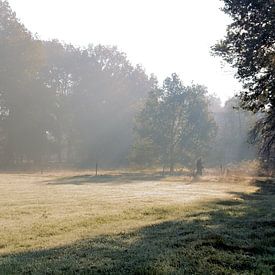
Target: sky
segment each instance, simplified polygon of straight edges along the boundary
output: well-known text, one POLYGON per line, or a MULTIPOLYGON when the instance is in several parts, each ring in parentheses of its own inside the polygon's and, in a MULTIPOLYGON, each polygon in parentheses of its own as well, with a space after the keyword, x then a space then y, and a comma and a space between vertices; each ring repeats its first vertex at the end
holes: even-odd
POLYGON ((126 53, 132 64, 141 64, 148 74, 154 73, 160 82, 175 72, 180 76, 184 84, 187 85, 193 82, 207 86, 209 92, 217 95, 224 101, 238 92, 242 87, 235 78, 233 70, 227 65, 223 66, 220 58, 211 56, 210 47, 225 36, 227 26, 231 20, 221 11, 222 1, 218 0, 109 0, 12 0, 8 1, 22 23, 32 32, 37 34, 40 39, 57 39, 63 42, 71 43, 77 46, 87 46, 91 44, 115 45, 120 50, 126 53))

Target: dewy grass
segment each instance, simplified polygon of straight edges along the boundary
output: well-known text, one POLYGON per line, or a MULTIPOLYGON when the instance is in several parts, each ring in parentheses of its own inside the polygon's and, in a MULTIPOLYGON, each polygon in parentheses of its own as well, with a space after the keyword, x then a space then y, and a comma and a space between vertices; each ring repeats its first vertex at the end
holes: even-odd
POLYGON ((273 274, 275 269, 275 184, 267 181, 250 183, 248 179, 223 179, 207 177, 195 183, 187 179, 175 178, 143 177, 122 174, 97 179, 86 174, 76 176, 69 173, 52 175, 1 175, 0 184, 0 204, 1 208, 0 219, 0 274, 73 274, 77 273, 134 274, 273 274))

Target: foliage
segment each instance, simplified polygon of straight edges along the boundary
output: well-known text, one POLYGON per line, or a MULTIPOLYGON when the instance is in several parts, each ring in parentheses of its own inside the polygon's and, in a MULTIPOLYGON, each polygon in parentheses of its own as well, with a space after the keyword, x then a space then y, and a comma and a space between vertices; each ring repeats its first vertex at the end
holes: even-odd
MULTIPOLYGON (((223 11, 231 17, 233 21, 228 27, 226 38, 213 47, 214 52, 222 57, 234 67, 237 69, 237 78, 243 82, 245 90, 240 95, 242 107, 255 112, 264 112, 265 114, 256 125, 256 129, 251 133, 259 136, 254 136, 254 140, 260 139, 260 155, 268 161, 275 152, 275 126, 274 122, 275 112, 275 81, 274 77, 275 73, 275 39, 274 0, 224 0, 225 5, 223 11)), ((275 164, 275 159, 272 160, 275 164)))
MULTIPOLYGON (((205 87, 198 85, 184 86, 176 75, 166 79, 162 87, 158 87, 156 78, 152 75, 148 76, 140 65, 132 65, 128 59, 126 54, 111 46, 96 45, 80 48, 57 41, 41 41, 30 33, 18 20, 6 1, 0 1, 0 122, 0 167, 44 166, 57 164, 90 167, 98 163, 102 167, 127 166, 129 153, 131 161, 143 166, 157 164, 170 167, 171 172, 175 164, 179 163, 191 166, 197 157, 203 156, 212 151, 215 131, 215 124, 209 112, 205 87), (131 130, 136 116, 135 131, 131 130), (141 107, 145 102, 145 106, 137 117, 141 107)), ((273 140, 275 135, 269 135, 273 140)), ((221 142, 221 147, 226 144, 221 142)))
POLYGON ((215 132, 215 124, 208 111, 208 107, 205 95, 207 90, 202 86, 194 85, 185 87, 179 78, 176 74, 172 74, 172 76, 165 79, 162 89, 157 87, 150 93, 149 97, 137 118, 135 128, 137 145, 145 139, 150 140, 158 160, 163 166, 169 165, 170 172, 173 172, 175 163, 179 162, 189 164, 193 162, 195 158, 206 153, 210 142, 215 132))
POLYGON ((107 165, 121 165, 127 162, 128 151, 132 142, 132 123, 140 101, 145 98, 155 83, 155 78, 147 76, 142 67, 138 65, 134 66, 128 60, 126 54, 121 52, 115 47, 108 47, 99 45, 81 49, 70 45, 63 44, 56 40, 50 41, 41 41, 31 35, 18 20, 6 1, 0 1, 0 56, 1 60, 0 69, 0 114, 1 118, 0 127, 1 134, 0 145, 0 165, 9 167, 27 164, 44 165, 41 163, 71 163, 89 166, 96 162, 107 165))
POLYGON ((213 48, 216 53, 224 58, 228 62, 237 68, 237 77, 244 82, 246 90, 241 95, 242 103, 245 108, 254 111, 265 110, 268 105, 275 106, 275 96, 274 92, 275 88, 274 75, 275 66, 274 51, 275 34, 274 31, 275 27, 274 14, 274 4, 272 0, 224 0, 225 5, 223 11, 229 15, 234 22, 228 26, 227 35, 222 41, 213 48))
POLYGON ((19 161, 24 155, 29 158, 37 161, 41 161, 40 155, 45 153, 46 148, 49 144, 47 141, 47 132, 52 122, 50 114, 52 107, 52 95, 49 89, 45 86, 37 73, 44 64, 44 59, 42 46, 41 42, 35 39, 18 21, 6 2, 0 1, 0 57, 1 61, 0 68, 0 126, 2 130, 3 137, 1 141, 2 158, 7 163, 19 161), (32 138, 28 137, 30 132, 32 133, 32 138))
POLYGON ((268 113, 270 114, 264 116, 257 121, 255 126, 254 128, 250 133, 250 140, 255 143, 255 142, 259 144, 259 152, 263 162, 263 167, 271 171, 269 172, 274 174, 275 168, 275 113, 268 113))
POLYGON ((255 145, 249 143, 249 134, 254 125, 257 117, 252 113, 241 108, 240 107, 240 100, 234 97, 225 102, 224 106, 221 106, 221 104, 216 97, 212 96, 208 97, 211 111, 213 113, 214 119, 217 125, 217 134, 214 142, 215 146, 213 146, 206 160, 213 165, 224 165, 235 162, 239 162, 242 160, 254 159, 256 155, 255 145))

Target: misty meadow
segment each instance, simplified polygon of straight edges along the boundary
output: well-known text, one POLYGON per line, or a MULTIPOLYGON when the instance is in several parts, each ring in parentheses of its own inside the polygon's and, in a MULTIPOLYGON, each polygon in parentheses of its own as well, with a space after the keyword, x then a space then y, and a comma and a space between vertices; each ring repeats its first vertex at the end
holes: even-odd
MULTIPOLYGON (((273 274, 275 270, 275 126, 274 2, 267 0, 222 1, 223 11, 231 20, 219 41, 212 41, 209 53, 232 67, 241 87, 237 92, 233 89, 230 97, 214 92, 202 82, 186 81, 183 74, 172 71, 162 79, 158 74, 150 73, 142 65, 133 63, 127 53, 119 49, 119 36, 113 46, 91 42, 88 46, 51 39, 43 39, 26 27, 13 10, 16 6, 0 0, 0 274, 240 274, 273 274)), ((164 35, 163 39, 173 42, 173 36, 164 35)), ((164 52, 158 59, 163 61, 169 54, 164 52)))

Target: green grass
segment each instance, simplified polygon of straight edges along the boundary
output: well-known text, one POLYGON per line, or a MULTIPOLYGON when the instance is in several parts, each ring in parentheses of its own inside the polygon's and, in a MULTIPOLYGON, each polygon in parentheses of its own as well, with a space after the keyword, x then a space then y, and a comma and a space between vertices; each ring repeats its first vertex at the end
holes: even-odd
MULTIPOLYGON (((151 274, 275 274, 275 184, 271 181, 256 181, 251 185, 247 183, 218 182, 209 180, 182 186, 188 191, 195 190, 203 196, 204 186, 210 193, 195 201, 186 201, 183 192, 181 201, 175 191, 179 192, 179 185, 168 179, 161 181, 146 183, 146 188, 152 188, 142 196, 137 195, 144 187, 143 183, 131 183, 122 186, 106 185, 95 186, 85 185, 84 193, 77 187, 70 190, 71 185, 64 185, 51 188, 47 178, 44 185, 40 183, 37 190, 31 185, 30 193, 22 195, 21 202, 6 198, 10 203, 5 212, 0 214, 0 221, 4 222, 6 230, 0 241, 0 274, 151 274), (49 194, 55 197, 48 198, 42 197, 38 198, 40 203, 30 203, 37 191, 49 194), (212 193, 219 188, 225 192, 213 197, 212 193), (22 226, 15 222, 15 218, 22 219, 22 226), (151 194, 156 189, 166 193, 151 194), (58 195, 55 188, 64 192, 58 195), (75 192, 80 192, 78 197, 74 198, 75 192), (27 202, 29 211, 23 205, 27 202), (108 187, 112 191, 107 195, 108 187), (111 194, 114 201, 109 201, 111 194), (57 203, 62 201, 61 208, 57 203), (101 194, 102 189, 106 192, 101 194), (172 196, 169 192, 174 192, 172 196)), ((25 188, 30 184, 26 182, 25 188)))

